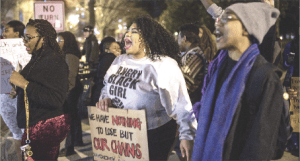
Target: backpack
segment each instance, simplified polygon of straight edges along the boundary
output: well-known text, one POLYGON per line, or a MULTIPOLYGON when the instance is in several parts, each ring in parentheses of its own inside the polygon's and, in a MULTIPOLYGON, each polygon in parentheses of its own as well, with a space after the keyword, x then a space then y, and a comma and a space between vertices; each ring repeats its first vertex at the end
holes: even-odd
POLYGON ((202 50, 198 47, 195 48, 188 52, 181 58, 182 64, 181 70, 186 82, 187 89, 190 94, 200 87, 202 87, 203 82, 204 80, 204 76, 207 74, 208 70, 208 62, 205 58, 205 56, 202 50))
MULTIPOLYGON (((281 115, 281 120, 280 122, 278 135, 276 147, 276 151, 275 152, 272 160, 283 158, 282 157, 285 150, 287 141, 288 141, 292 134, 293 129, 291 126, 289 109, 289 105, 285 99, 282 106, 283 108, 281 115)), ((260 98, 260 91, 256 89, 262 89, 264 76, 263 78, 262 76, 274 71, 274 67, 270 64, 269 63, 264 65, 264 66, 259 68, 259 70, 256 70, 254 74, 250 79, 249 81, 251 82, 249 89, 250 89, 248 95, 248 101, 251 103, 250 106, 257 106, 256 102, 259 102, 260 98)))

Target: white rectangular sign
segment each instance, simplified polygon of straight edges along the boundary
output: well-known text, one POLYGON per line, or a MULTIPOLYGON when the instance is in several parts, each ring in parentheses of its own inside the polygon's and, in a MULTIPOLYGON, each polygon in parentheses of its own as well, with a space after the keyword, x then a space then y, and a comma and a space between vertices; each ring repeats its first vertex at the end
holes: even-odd
POLYGON ((37 1, 35 2, 34 3, 34 15, 35 19, 42 19, 46 20, 50 22, 57 32, 61 32, 64 31, 64 13, 65 15, 64 8, 64 3, 63 1, 59 1, 43 2, 37 1))
POLYGON ((94 106, 88 106, 90 129, 91 127, 91 135, 94 158, 94 160, 98 160, 127 161, 145 161, 149 160, 148 146, 147 133, 147 126, 145 112, 144 110, 129 110, 113 108, 109 108, 109 112, 104 112, 94 106))
POLYGON ((16 38, 18 39, 1 39, 0 42, 0 54, 1 62, 0 60, 1 66, 1 86, 0 93, 2 94, 6 93, 10 93, 11 89, 11 85, 9 83, 9 79, 13 70, 16 70, 18 63, 20 63, 22 67, 25 67, 28 62, 30 61, 31 57, 31 55, 27 52, 22 39, 20 38, 16 38))

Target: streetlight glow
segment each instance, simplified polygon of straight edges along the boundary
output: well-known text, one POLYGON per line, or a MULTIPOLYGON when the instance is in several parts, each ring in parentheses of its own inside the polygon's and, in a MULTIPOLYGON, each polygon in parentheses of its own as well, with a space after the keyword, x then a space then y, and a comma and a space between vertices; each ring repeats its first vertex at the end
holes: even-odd
POLYGON ((77 25, 75 24, 79 23, 79 15, 70 15, 69 18, 69 20, 72 25, 77 25))
POLYGON ((121 32, 122 29, 122 25, 120 24, 119 23, 118 27, 121 32))

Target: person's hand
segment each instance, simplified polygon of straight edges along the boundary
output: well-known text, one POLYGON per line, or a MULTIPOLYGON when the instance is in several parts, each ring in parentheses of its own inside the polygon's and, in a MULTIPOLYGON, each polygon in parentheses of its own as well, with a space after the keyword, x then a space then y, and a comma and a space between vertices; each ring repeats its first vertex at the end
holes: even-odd
POLYGON ((263 2, 270 5, 270 6, 274 7, 274 0, 260 0, 263 2))
POLYGON ((187 159, 187 161, 191 160, 192 153, 193 147, 193 140, 181 140, 180 144, 180 148, 182 155, 182 157, 187 159))
POLYGON ((13 71, 11 76, 9 82, 23 89, 24 89, 28 81, 19 73, 15 71, 13 71))
POLYGON ((286 90, 289 95, 289 98, 292 99, 297 98, 298 92, 293 89, 294 88, 287 87, 286 90))
POLYGON ((103 111, 109 112, 108 111, 108 107, 112 106, 111 101, 111 99, 110 98, 107 98, 103 99, 96 103, 96 106, 97 108, 102 110, 103 111))
POLYGON ((15 89, 13 88, 12 88, 10 93, 9 96, 9 97, 13 99, 16 98, 17 94, 15 89))

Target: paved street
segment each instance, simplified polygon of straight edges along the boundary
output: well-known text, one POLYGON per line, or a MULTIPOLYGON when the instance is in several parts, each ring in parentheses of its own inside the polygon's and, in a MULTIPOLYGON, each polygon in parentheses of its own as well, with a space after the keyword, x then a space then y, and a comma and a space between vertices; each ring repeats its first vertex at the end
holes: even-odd
MULTIPOLYGON (((92 161, 93 159, 92 154, 93 156, 92 149, 92 145, 91 141, 90 128, 88 124, 88 120, 86 119, 84 120, 82 120, 82 128, 84 132, 83 137, 84 144, 85 143, 90 143, 84 147, 75 147, 77 154, 71 155, 73 156, 64 157, 60 157, 59 156, 58 161, 92 161)), ((299 161, 299 158, 295 156, 291 155, 291 153, 285 152, 284 157, 281 159, 276 161, 299 161)), ((176 153, 174 150, 168 161, 180 161, 180 160, 176 154, 176 153)), ((64 145, 64 143, 60 144, 63 145, 64 145)))
MULTIPOLYGON (((82 119, 83 140, 86 145, 87 146, 79 147, 75 147, 76 154, 66 157, 60 157, 59 156, 58 161, 93 161, 92 144, 91 142, 90 127, 88 124, 88 119, 84 119, 83 121, 82 119)), ((2 136, 1 148, 1 161, 13 161, 17 160, 16 157, 15 152, 13 149, 12 143, 12 139, 10 135, 9 134, 6 140, 2 136)), ((285 152, 283 158, 276 161, 298 161, 299 157, 294 156, 289 153, 290 152, 285 152)), ((168 161, 180 161, 174 150, 168 161)), ((7 130, 2 130, 1 133, 4 136, 6 132, 7 134, 7 130)), ((65 141, 64 140, 61 144, 61 148, 65 147, 64 146, 64 143, 65 141)))

